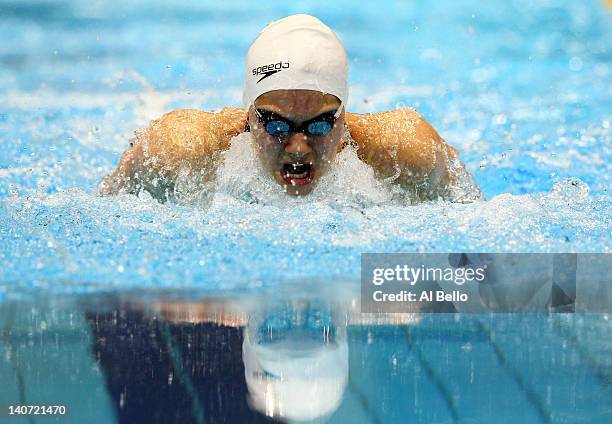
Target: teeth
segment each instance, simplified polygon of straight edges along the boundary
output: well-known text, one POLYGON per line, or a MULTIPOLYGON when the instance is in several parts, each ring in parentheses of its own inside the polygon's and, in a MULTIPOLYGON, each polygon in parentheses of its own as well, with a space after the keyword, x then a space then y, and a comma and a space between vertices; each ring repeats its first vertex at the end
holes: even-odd
POLYGON ((283 166, 283 170, 285 177, 292 179, 303 179, 308 178, 311 174, 312 168, 312 164, 294 163, 288 163, 283 166))
POLYGON ((308 177, 309 173, 310 172, 306 172, 301 174, 297 174, 287 173, 286 175, 291 178, 299 179, 308 177))

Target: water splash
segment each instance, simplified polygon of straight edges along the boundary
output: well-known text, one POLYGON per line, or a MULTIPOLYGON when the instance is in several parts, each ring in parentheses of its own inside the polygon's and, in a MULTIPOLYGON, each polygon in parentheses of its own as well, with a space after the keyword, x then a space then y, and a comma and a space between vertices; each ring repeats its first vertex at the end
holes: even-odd
POLYGON ((266 174, 258 160, 249 134, 245 133, 234 138, 230 148, 225 154, 224 161, 217 174, 218 183, 216 194, 218 201, 225 201, 229 197, 257 204, 291 208, 299 205, 332 203, 369 205, 390 202, 392 194, 385 188, 383 183, 375 178, 373 170, 358 158, 355 150, 352 146, 348 146, 337 155, 329 173, 323 176, 314 191, 307 196, 300 196, 296 197, 287 195, 279 184, 266 174))
MULTIPOLYGON (((306 196, 290 196, 285 193, 282 187, 268 175, 259 162, 249 133, 243 133, 233 138, 230 149, 223 153, 220 168, 216 171, 215 181, 208 181, 203 173, 185 168, 180 171, 175 187, 176 197, 180 204, 193 204, 206 208, 212 201, 223 202, 239 200, 251 204, 256 204, 287 208, 308 204, 322 204, 357 207, 362 209, 376 205, 409 205, 421 202, 413 192, 402 188, 391 178, 383 180, 377 178, 373 169, 358 158, 356 146, 350 142, 336 157, 328 173, 322 176, 314 191, 306 196)), ((468 202, 480 199, 481 193, 459 159, 450 164, 450 171, 456 181, 447 200, 463 202, 468 202)))

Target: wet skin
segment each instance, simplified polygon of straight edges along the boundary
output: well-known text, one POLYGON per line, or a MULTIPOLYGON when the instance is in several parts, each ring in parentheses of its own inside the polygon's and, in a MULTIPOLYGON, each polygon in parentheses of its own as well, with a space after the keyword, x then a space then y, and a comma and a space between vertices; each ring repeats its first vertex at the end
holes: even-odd
POLYGON ((342 110, 329 133, 323 136, 315 136, 296 131, 282 136, 271 136, 265 129, 253 108, 272 112, 297 125, 329 112, 339 109, 341 105, 339 99, 332 95, 309 90, 275 90, 259 96, 250 109, 248 118, 253 140, 257 148, 257 155, 267 173, 291 195, 304 195, 310 193, 316 186, 321 177, 328 171, 338 151, 344 132, 344 110, 342 110), (307 175, 301 178, 293 178, 292 169, 303 171, 300 165, 311 165, 300 175, 307 175))

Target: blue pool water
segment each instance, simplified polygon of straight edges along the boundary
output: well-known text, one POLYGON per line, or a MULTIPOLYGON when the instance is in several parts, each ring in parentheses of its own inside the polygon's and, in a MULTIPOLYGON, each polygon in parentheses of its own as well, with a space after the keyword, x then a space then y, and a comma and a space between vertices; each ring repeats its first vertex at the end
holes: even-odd
MULTIPOLYGON (((361 252, 469 251, 512 252, 610 252, 612 203, 609 190, 611 179, 612 13, 601 1, 432 1, 425 6, 412 2, 373 2, 357 5, 349 1, 281 2, 248 2, 128 1, 124 2, 32 1, 1 1, 0 7, 0 299, 33 288, 60 292, 189 287, 207 291, 255 289, 293 282, 358 280, 361 252), (115 167, 134 130, 165 112, 181 106, 211 109, 240 104, 244 55, 249 44, 267 21, 300 11, 316 15, 337 31, 351 59, 349 111, 366 112, 410 106, 421 112, 450 144, 455 146, 488 200, 469 204, 434 203, 399 205, 350 151, 340 157, 333 184, 305 201, 285 198, 267 190, 250 169, 225 167, 220 170, 223 185, 205 199, 163 205, 145 196, 96 197, 96 184, 115 167)), ((250 159, 249 152, 234 147, 228 154, 226 165, 250 159)))
MULTIPOLYGON (((69 414, 53 419, 37 417, 36 422, 86 423, 267 423, 264 414, 293 422, 368 423, 609 423, 611 418, 612 376, 608 314, 425 314, 379 319, 356 312, 350 305, 350 297, 318 299, 304 296, 286 303, 277 293, 273 296, 212 299, 197 297, 166 299, 139 296, 94 298, 67 296, 30 302, 0 302, 0 420, 5 417, 7 405, 66 405, 69 414), (270 386, 257 382, 266 373, 270 386)), ((13 416, 5 422, 28 423, 27 419, 13 416)))

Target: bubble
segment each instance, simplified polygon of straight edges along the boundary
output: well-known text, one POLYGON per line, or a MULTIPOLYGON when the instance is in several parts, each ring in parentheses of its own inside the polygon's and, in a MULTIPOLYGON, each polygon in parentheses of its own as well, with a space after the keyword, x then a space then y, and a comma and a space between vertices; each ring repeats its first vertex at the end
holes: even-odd
POLYGON ((507 120, 507 116, 504 114, 498 114, 493 117, 493 123, 496 125, 502 125, 506 124, 507 120))
POLYGON ((576 72, 582 70, 583 66, 583 64, 582 60, 578 57, 573 57, 570 59, 569 66, 570 70, 576 72))

